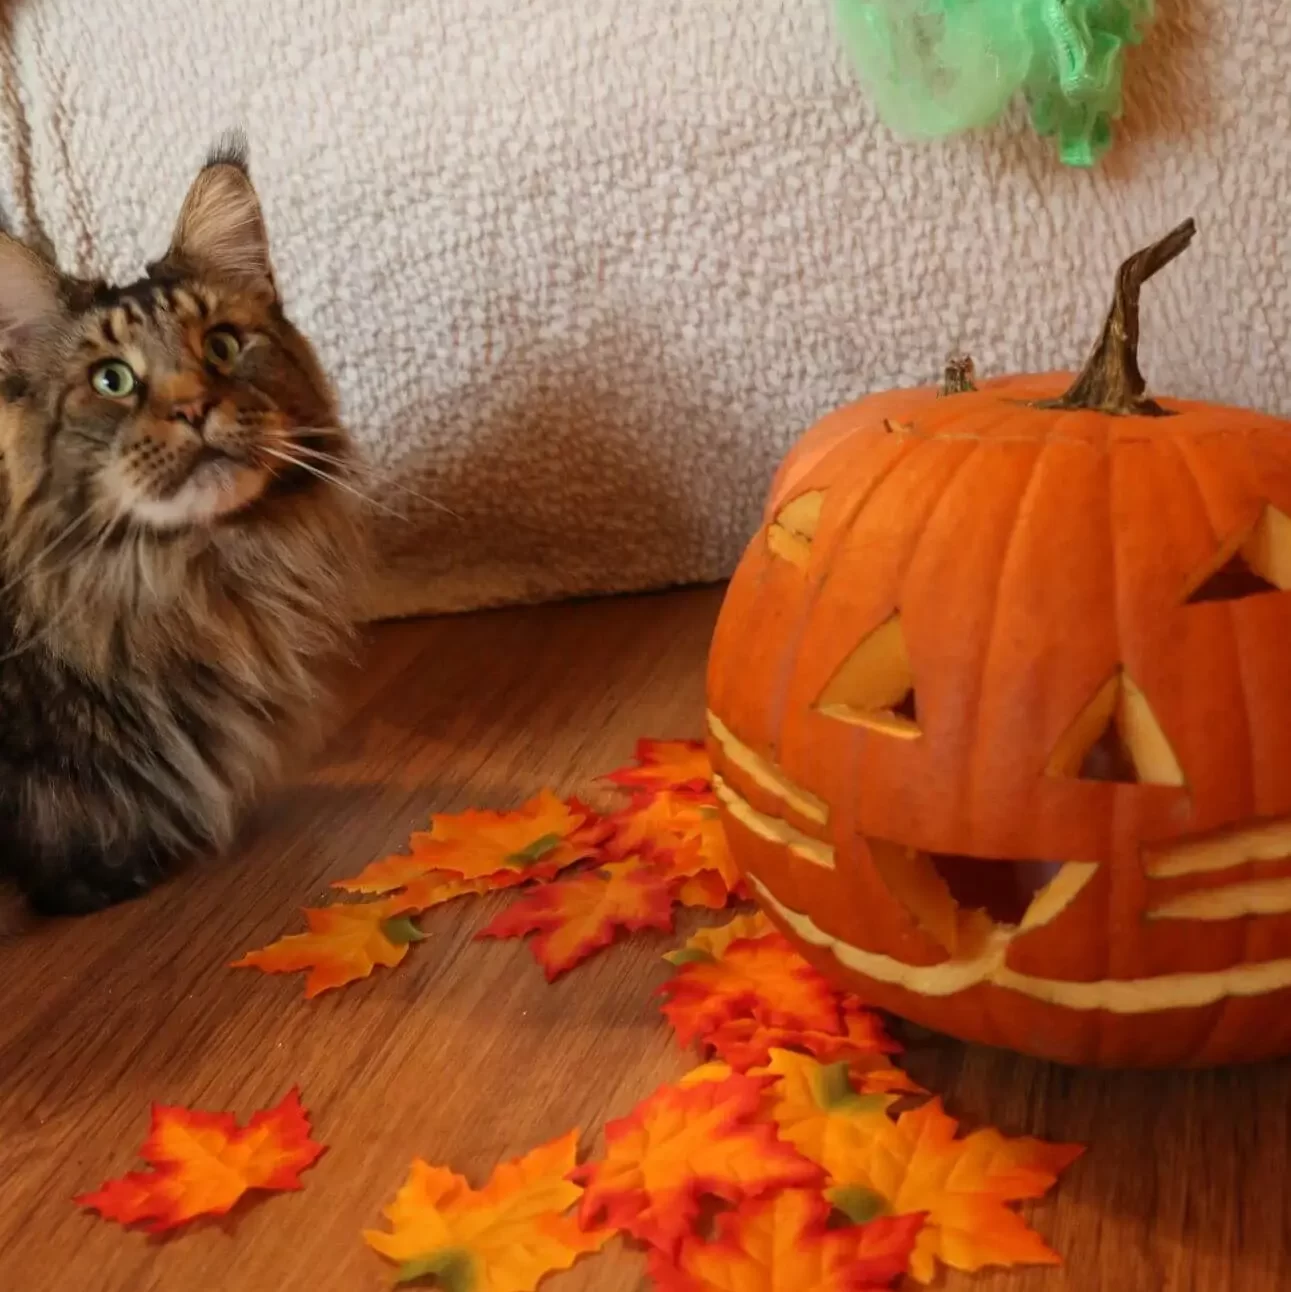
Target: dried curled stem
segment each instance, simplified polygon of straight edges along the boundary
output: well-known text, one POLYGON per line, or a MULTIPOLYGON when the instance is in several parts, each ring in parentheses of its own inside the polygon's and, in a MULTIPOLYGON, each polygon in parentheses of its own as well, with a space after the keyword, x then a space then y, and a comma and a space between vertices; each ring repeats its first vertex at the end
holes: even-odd
POLYGON ((1118 270, 1114 300, 1100 336, 1078 378, 1060 398, 1042 403, 1041 407, 1072 410, 1087 409, 1114 415, 1168 416, 1170 412, 1145 395, 1146 384, 1138 367, 1139 301, 1142 284, 1187 249, 1196 233, 1196 223, 1191 217, 1155 243, 1128 258, 1118 270))
POLYGON ((967 355, 957 355, 948 359, 944 369, 943 380, 939 390, 939 395, 944 396, 975 391, 975 366, 971 357, 967 355))

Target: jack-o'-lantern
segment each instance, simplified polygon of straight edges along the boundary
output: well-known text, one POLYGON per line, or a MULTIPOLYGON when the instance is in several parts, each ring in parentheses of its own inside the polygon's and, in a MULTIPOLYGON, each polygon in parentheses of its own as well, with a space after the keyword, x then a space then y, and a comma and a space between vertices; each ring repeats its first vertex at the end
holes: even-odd
POLYGON ((792 452, 776 478, 763 522, 728 587, 708 666, 709 742, 730 846, 767 912, 828 977, 872 1003, 936 1030, 1067 1062, 1124 1066, 1223 1063, 1291 1052, 1291 423, 1247 410, 1146 396, 1136 360, 1139 286, 1192 240, 1192 221, 1122 265, 1108 323, 1083 372, 973 381, 962 368, 942 387, 875 395, 825 418, 792 452))

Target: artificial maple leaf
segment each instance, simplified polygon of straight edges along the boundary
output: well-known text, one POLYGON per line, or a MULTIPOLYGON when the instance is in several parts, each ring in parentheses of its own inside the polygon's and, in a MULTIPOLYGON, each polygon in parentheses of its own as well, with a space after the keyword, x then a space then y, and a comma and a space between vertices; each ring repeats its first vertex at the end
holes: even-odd
POLYGON ((309 932, 287 936, 234 962, 232 967, 255 967, 267 973, 286 973, 309 970, 305 988, 306 999, 369 976, 376 965, 393 968, 403 961, 410 943, 421 940, 425 935, 413 924, 397 898, 385 901, 304 909, 309 932))
POLYGON ((681 889, 683 905, 710 905, 715 909, 722 909, 731 898, 746 898, 750 895, 747 886, 731 855, 724 828, 714 809, 703 808, 695 828, 672 850, 660 849, 662 862, 678 877, 686 880, 681 889), (720 897, 720 901, 686 900, 685 893, 689 889, 708 897, 720 897))
POLYGON ((287 1191, 301 1188, 300 1172, 313 1164, 326 1148, 310 1139, 310 1125, 297 1091, 294 1087, 275 1108, 256 1113, 241 1129, 232 1114, 195 1112, 180 1107, 153 1105, 151 1130, 139 1153, 154 1169, 129 1173, 75 1199, 78 1205, 98 1211, 104 1218, 127 1225, 140 1224, 151 1232, 163 1232, 202 1215, 225 1215, 248 1190, 287 1191))
POLYGON ((455 1292, 532 1292, 546 1274, 570 1268, 580 1255, 600 1250, 613 1231, 585 1232, 573 1217, 565 1215, 583 1191, 567 1178, 575 1166, 578 1132, 574 1131, 496 1168, 486 1185, 477 1192, 462 1176, 415 1159, 407 1181, 384 1212, 393 1231, 364 1231, 365 1242, 399 1266, 398 1284, 436 1277, 436 1285, 455 1292))
POLYGON ((774 1050, 804 1051, 824 1063, 845 1065, 859 1094, 921 1094, 926 1092, 903 1071, 891 1064, 889 1057, 900 1048, 888 1038, 879 1019, 869 1011, 850 1009, 845 1002, 842 1012, 843 1033, 837 1034, 790 1027, 771 1026, 749 1017, 726 1020, 702 1037, 702 1046, 726 1062, 734 1071, 745 1072, 767 1065, 774 1050))
POLYGON ((674 1261, 652 1252, 651 1273, 660 1292, 882 1292, 905 1272, 923 1219, 918 1216, 879 1219, 868 1223, 829 1228, 831 1207, 818 1193, 793 1189, 769 1197, 750 1200, 716 1219, 716 1237, 707 1243, 694 1234, 685 1237, 674 1261))
POLYGON ((507 938, 538 934, 530 945, 549 982, 602 947, 610 945, 621 929, 635 931, 650 928, 665 930, 672 928, 672 885, 669 877, 654 864, 636 856, 541 887, 519 899, 475 936, 479 938, 507 938))
POLYGON ((611 828, 576 800, 562 801, 551 790, 544 790, 513 812, 500 812, 470 809, 456 814, 433 814, 430 831, 411 835, 408 854, 397 854, 370 864, 358 877, 337 881, 334 886, 352 892, 387 893, 437 872, 462 880, 487 882, 487 888, 507 888, 532 880, 549 880, 571 864, 594 855, 611 828))
POLYGON ((716 910, 724 909, 729 903, 732 894, 717 871, 706 870, 692 876, 682 878, 675 890, 674 900, 683 907, 716 910))
POLYGON ((821 1169, 778 1139, 772 1125, 757 1121, 766 1083, 748 1076, 732 1076, 724 1080, 665 1086, 639 1104, 630 1115, 605 1127, 606 1157, 581 1167, 570 1177, 587 1186, 579 1215, 585 1224, 607 1223, 671 1255, 694 1224, 703 1194, 733 1203, 777 1189, 815 1186, 821 1181, 821 1169))
POLYGON ((778 933, 755 939, 737 939, 725 947, 719 957, 692 960, 681 965, 676 974, 659 988, 666 1001, 663 1009, 683 1045, 701 1039, 732 1018, 749 1017, 772 1026, 836 1034, 841 1030, 840 1008, 833 989, 778 933))
POLYGON ((681 948, 666 953, 664 958, 676 966, 695 960, 718 961, 733 941, 757 939, 773 934, 774 929, 767 917, 760 911, 738 915, 726 923, 698 930, 681 948))
MULTIPOLYGON (((910 1272, 920 1283, 932 1280, 937 1259, 957 1269, 973 1271, 988 1265, 1057 1264, 1061 1260, 1006 1202, 1041 1197, 1055 1182, 1059 1174, 1084 1151, 1079 1145, 1049 1143, 1025 1137, 1010 1140, 994 1129, 983 1129, 956 1140, 957 1123, 946 1114, 938 1098, 892 1120, 886 1116, 866 1123, 868 1133, 828 1141, 828 1165, 834 1185, 828 1196, 835 1206, 851 1215, 927 1213, 912 1257, 910 1272)), ((811 1155, 808 1133, 798 1133, 775 1114, 784 1134, 811 1155)))
POLYGON ((605 818, 612 832, 605 844, 606 854, 615 857, 646 852, 671 852, 691 838, 698 837, 704 820, 716 820, 718 811, 715 797, 710 794, 696 794, 670 790, 664 790, 653 794, 636 796, 626 808, 605 818))
POLYGON ((892 1124, 885 1111, 896 1098, 886 1094, 861 1094, 853 1087, 848 1063, 822 1064, 810 1057, 783 1050, 773 1050, 767 1067, 752 1075, 776 1077, 767 1094, 767 1110, 778 1126, 780 1137, 824 1168, 833 1180, 847 1179, 851 1164, 879 1134, 892 1124))
POLYGON ((497 886, 487 880, 462 880, 442 872, 433 872, 428 875, 413 880, 400 890, 385 899, 393 913, 410 915, 421 913, 463 896, 480 895, 494 890, 497 886))
POLYGON ((670 789, 702 792, 712 788, 712 768, 703 742, 696 740, 664 740, 642 739, 636 743, 635 765, 617 769, 600 779, 630 790, 652 790, 670 789))

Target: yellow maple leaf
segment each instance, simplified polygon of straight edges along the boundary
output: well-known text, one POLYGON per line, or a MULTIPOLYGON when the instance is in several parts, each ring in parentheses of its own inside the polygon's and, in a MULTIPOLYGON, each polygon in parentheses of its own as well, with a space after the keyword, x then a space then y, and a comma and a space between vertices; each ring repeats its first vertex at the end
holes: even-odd
POLYGON ((720 960, 732 942, 767 937, 774 933, 774 928, 764 914, 759 911, 739 915, 724 924, 698 930, 681 948, 666 953, 664 958, 676 966, 698 959, 720 960))
POLYGON ((779 1128, 780 1137, 824 1168, 834 1180, 846 1179, 854 1162, 884 1126, 892 1125, 885 1111, 896 1099, 888 1094, 859 1094, 853 1087, 847 1061, 826 1065, 808 1056, 776 1048, 772 1051, 767 1066, 750 1075, 766 1075, 778 1078, 768 1092, 766 1109, 779 1128))
POLYGON ((369 976, 375 966, 394 968, 405 958, 409 944, 425 936, 408 918, 407 910, 396 900, 305 909, 309 932, 287 936, 234 962, 232 967, 255 967, 269 974, 308 971, 305 993, 307 998, 369 976))
MULTIPOLYGON (((1058 1264, 1060 1259, 1007 1203, 1042 1196, 1055 1182, 1059 1174, 1084 1151, 1080 1145, 1050 1143, 1025 1137, 1011 1139, 988 1127, 956 1140, 957 1125, 936 1098, 892 1121, 888 1116, 865 1123, 871 1133, 833 1139, 828 1145, 831 1202, 856 1220, 879 1214, 927 1214, 911 1260, 910 1274, 923 1284, 932 1281, 938 1260, 963 1271, 974 1271, 989 1265, 1058 1264)), ((782 1135, 792 1139, 792 1132, 782 1125, 782 1135)))
POLYGON ((532 1292, 546 1274, 570 1268, 580 1255, 599 1250, 613 1233, 608 1228, 585 1233, 567 1212, 584 1191, 567 1178, 576 1165, 578 1134, 575 1130, 515 1160, 499 1165, 483 1188, 474 1191, 462 1176, 415 1159, 407 1181, 384 1212, 392 1231, 368 1230, 362 1236, 371 1247, 400 1266, 397 1282, 408 1283, 436 1276, 439 1286, 476 1292, 532 1292))

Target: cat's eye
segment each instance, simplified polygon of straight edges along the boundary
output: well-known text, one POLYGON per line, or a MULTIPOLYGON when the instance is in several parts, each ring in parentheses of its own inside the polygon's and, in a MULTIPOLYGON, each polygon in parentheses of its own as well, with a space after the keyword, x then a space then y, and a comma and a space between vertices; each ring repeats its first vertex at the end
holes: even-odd
POLYGON ((204 358, 217 367, 227 368, 232 365, 242 350, 242 341, 235 331, 226 327, 215 327, 208 332, 204 340, 204 358))
POLYGON ((110 399, 122 399, 132 394, 139 383, 132 368, 122 360, 107 360, 96 365, 90 372, 89 380, 92 387, 97 394, 110 399))

